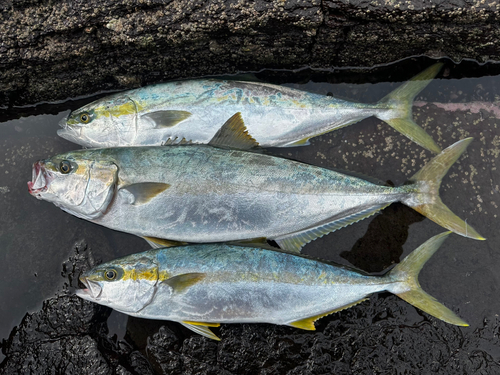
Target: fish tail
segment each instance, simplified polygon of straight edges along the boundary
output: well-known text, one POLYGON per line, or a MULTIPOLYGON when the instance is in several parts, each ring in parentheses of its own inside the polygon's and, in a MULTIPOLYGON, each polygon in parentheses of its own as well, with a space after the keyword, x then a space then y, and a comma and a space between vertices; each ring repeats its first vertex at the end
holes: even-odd
POLYGON ((439 190, 443 176, 445 176, 449 169, 467 148, 473 138, 468 138, 459 141, 448 147, 435 157, 419 171, 415 175, 410 178, 408 188, 412 190, 412 194, 401 202, 411 207, 431 220, 445 228, 463 236, 479 240, 486 240, 469 225, 457 216, 444 204, 439 196, 439 190))
POLYGON ((442 63, 436 63, 396 89, 376 104, 391 109, 376 116, 380 119, 386 122, 392 127, 399 132, 422 147, 435 153, 439 153, 441 149, 434 141, 429 134, 412 120, 412 112, 413 100, 418 93, 427 86, 440 70, 443 65, 442 63))
POLYGON ((415 250, 405 258, 394 268, 389 273, 386 277, 388 277, 393 287, 388 290, 412 305, 433 316, 448 323, 460 326, 468 326, 468 324, 460 318, 453 312, 424 291, 419 284, 418 277, 420 271, 429 258, 434 254, 451 232, 445 232, 431 238, 415 250))

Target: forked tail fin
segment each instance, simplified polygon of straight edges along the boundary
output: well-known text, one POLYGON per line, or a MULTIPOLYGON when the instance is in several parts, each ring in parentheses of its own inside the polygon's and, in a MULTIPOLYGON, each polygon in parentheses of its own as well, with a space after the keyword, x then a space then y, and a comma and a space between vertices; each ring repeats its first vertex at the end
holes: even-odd
POLYGON ((435 317, 448 323, 460 326, 468 326, 468 324, 460 318, 453 312, 424 291, 421 287, 418 281, 418 276, 420 271, 429 258, 434 254, 451 232, 446 232, 435 236, 428 240, 410 254, 400 263, 395 268, 391 270, 387 276, 394 284, 394 288, 388 290, 409 303, 423 311, 435 317))
POLYGON ((409 198, 402 201, 404 203, 443 227, 463 236, 479 240, 485 240, 485 238, 451 211, 441 200, 439 196, 439 190, 443 176, 445 176, 449 169, 467 148, 473 138, 468 138, 457 142, 444 150, 427 164, 410 179, 411 185, 409 186, 417 189, 409 198))
POLYGON ((429 134, 412 120, 412 112, 413 100, 418 93, 427 86, 429 82, 433 79, 442 67, 443 63, 436 63, 396 89, 378 102, 379 105, 391 108, 391 110, 376 117, 386 122, 396 130, 404 135, 411 140, 423 147, 435 153, 442 151, 429 134))

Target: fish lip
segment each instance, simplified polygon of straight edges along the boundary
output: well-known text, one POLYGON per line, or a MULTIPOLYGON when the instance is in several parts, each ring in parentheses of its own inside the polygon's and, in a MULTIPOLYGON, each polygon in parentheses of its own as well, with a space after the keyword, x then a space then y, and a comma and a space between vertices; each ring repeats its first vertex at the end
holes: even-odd
POLYGON ((71 113, 67 116, 65 117, 60 120, 58 124, 62 129, 68 129, 72 128, 67 122, 71 114, 71 113))
POLYGON ((71 113, 66 117, 61 119, 58 124, 61 128, 62 129, 57 130, 57 132, 58 136, 71 141, 78 139, 82 136, 81 132, 82 132, 83 127, 76 124, 68 124, 68 120, 71 114, 71 113))
POLYGON ((90 280, 86 277, 84 276, 80 276, 79 280, 87 287, 84 289, 78 289, 76 292, 80 297, 88 299, 97 300, 99 299, 102 293, 102 287, 97 282, 90 280))
POLYGON ((61 137, 70 141, 75 141, 73 140, 78 139, 81 137, 81 133, 82 129, 80 128, 76 128, 69 125, 62 126, 62 129, 57 130, 57 135, 61 137))
POLYGON ((44 167, 43 161, 39 161, 33 164, 32 173, 32 181, 28 181, 28 189, 30 194, 41 200, 41 193, 48 191, 48 184, 50 183, 51 177, 44 167))

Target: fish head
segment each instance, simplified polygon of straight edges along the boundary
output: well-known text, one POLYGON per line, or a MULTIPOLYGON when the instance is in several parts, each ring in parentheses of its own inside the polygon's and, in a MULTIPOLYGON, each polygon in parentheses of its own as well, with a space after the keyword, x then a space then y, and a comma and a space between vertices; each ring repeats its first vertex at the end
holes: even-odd
POLYGON ((62 128, 57 131, 58 135, 70 141, 81 145, 85 147, 116 147, 132 145, 137 133, 137 104, 125 94, 117 94, 100 99, 84 106, 70 113, 68 117, 61 120, 59 124, 62 128))
POLYGON ((118 167, 112 162, 104 159, 82 158, 72 153, 66 153, 48 159, 35 162, 32 169, 32 180, 27 183, 30 194, 38 199, 49 201, 64 210, 78 217, 86 219, 93 219, 102 215, 110 203, 113 197, 118 177, 118 167))
POLYGON ((151 303, 155 295, 159 276, 158 266, 154 260, 146 255, 142 254, 136 254, 97 266, 81 275, 80 280, 86 287, 75 292, 79 297, 99 304, 104 305, 125 313, 134 313, 139 311, 151 303))

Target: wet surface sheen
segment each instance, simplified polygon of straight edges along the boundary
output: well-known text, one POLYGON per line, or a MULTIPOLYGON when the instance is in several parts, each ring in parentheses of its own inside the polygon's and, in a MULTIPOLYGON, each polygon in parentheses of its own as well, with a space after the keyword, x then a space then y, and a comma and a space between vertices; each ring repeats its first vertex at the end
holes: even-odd
MULTIPOLYGON (((459 79, 442 78, 461 68, 448 63, 442 73, 417 98, 413 117, 444 148, 460 139, 471 136, 475 138, 464 155, 443 180, 440 196, 450 209, 485 236, 488 241, 476 241, 453 234, 426 265, 419 276, 424 289, 471 324, 467 329, 450 326, 427 315, 389 294, 380 294, 352 309, 320 319, 316 333, 262 324, 223 325, 218 332, 223 341, 219 343, 191 334, 176 323, 134 319, 115 312, 107 320, 110 310, 80 300, 72 295, 79 273, 91 264, 148 249, 146 242, 133 236, 109 230, 69 215, 48 202, 37 200, 29 195, 26 183, 31 179, 31 164, 37 160, 79 147, 56 136, 57 122, 71 110, 91 101, 96 97, 66 103, 5 111, 0 129, 0 338, 4 338, 3 348, 9 358, 0 365, 9 373, 16 373, 19 365, 44 371, 54 363, 65 364, 67 373, 78 373, 77 368, 84 365, 98 373, 114 373, 121 370, 133 373, 350 373, 421 373, 435 371, 441 373, 500 373, 499 323, 500 213, 500 173, 496 166, 500 153, 500 76, 459 79), (26 313, 32 313, 15 332, 26 313), (35 367, 41 361, 46 367, 35 367)), ((397 185, 402 184, 430 158, 431 154, 400 135, 380 120, 369 118, 357 124, 312 140, 312 145, 300 148, 273 149, 268 152, 321 166, 354 171, 397 185)), ((305 253, 358 267, 369 272, 382 272, 443 228, 400 204, 393 204, 380 214, 333 233, 305 246, 305 253)), ((282 72, 262 72, 256 76, 271 82, 362 102, 376 102, 401 83, 397 82, 372 84, 332 83, 341 81, 341 73, 313 74, 282 72)), ((419 71, 405 73, 398 65, 392 80, 405 80, 419 71)), ((371 81, 376 71, 359 74, 359 80, 371 81)))

